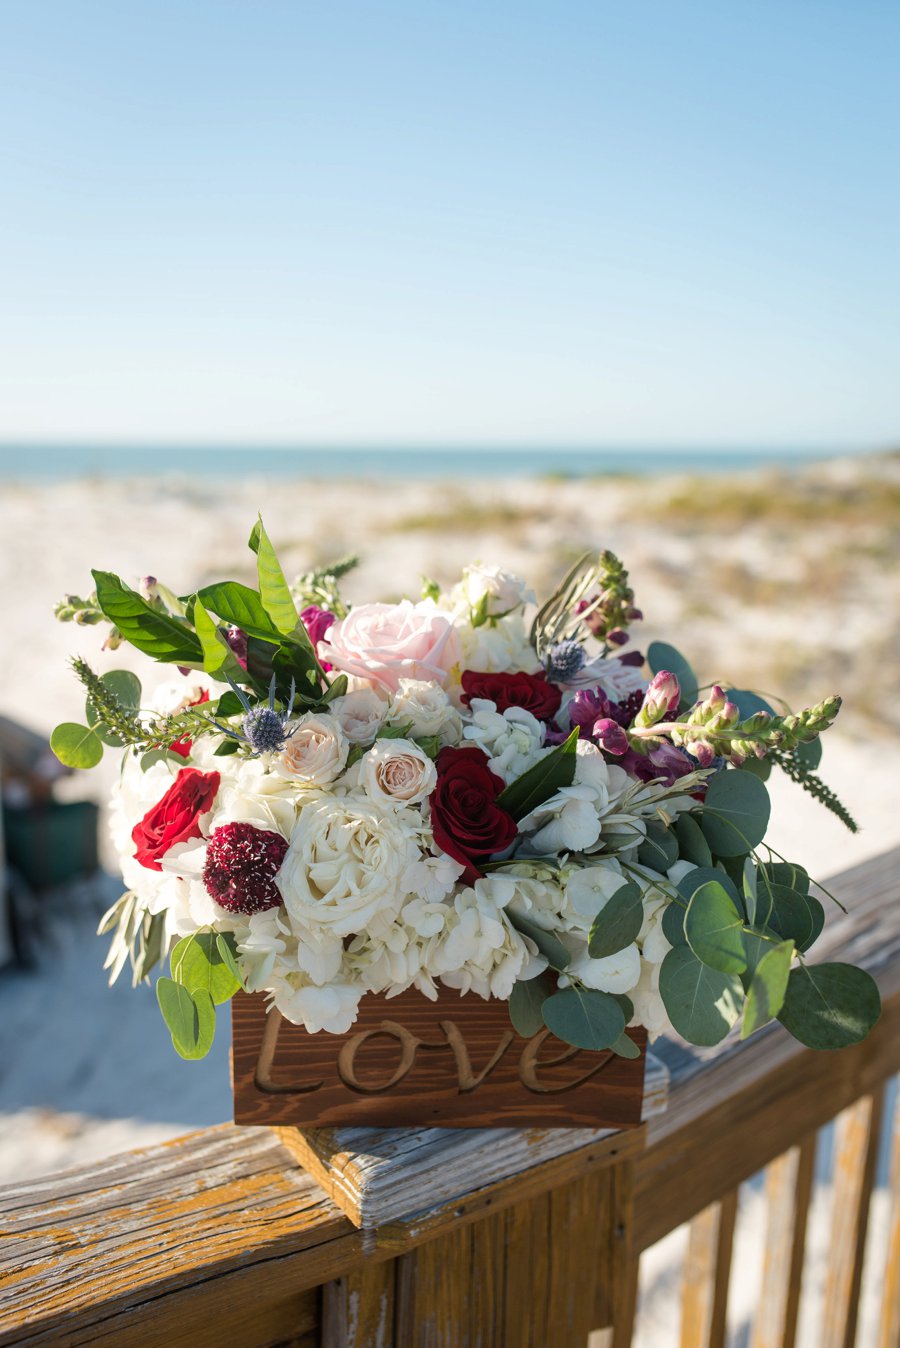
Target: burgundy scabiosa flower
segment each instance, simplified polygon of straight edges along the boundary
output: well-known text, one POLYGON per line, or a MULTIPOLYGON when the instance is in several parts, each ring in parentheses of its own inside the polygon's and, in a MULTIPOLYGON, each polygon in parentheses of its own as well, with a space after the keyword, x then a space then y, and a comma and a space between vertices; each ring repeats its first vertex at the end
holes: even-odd
POLYGON ((216 902, 228 911, 248 916, 279 906, 283 901, 275 882, 275 877, 280 869, 288 848, 286 840, 275 832, 261 829, 248 823, 239 822, 223 825, 215 829, 210 837, 203 877, 207 890, 216 902))

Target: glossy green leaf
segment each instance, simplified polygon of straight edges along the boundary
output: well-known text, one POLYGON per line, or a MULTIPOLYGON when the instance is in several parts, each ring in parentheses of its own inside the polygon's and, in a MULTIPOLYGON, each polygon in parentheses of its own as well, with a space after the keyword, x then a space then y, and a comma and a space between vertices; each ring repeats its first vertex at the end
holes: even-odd
POLYGON ((802 965, 790 972, 784 1003, 778 1016, 779 1021, 805 1046, 819 1050, 833 1050, 846 1047, 863 1040, 879 1018, 881 1011, 880 997, 877 986, 869 974, 859 968, 843 963, 828 963, 815 966, 802 965))
POLYGON ((723 973, 738 974, 746 967, 743 939, 743 917, 721 883, 710 880, 695 891, 689 903, 685 920, 685 931, 688 943, 694 954, 706 965, 723 973))
POLYGON ((713 853, 721 858, 742 856, 763 841, 770 817, 770 800, 765 786, 758 778, 738 770, 726 769, 717 773, 709 782, 703 808, 702 825, 703 832, 713 853))
POLYGON ((249 637, 277 646, 282 641, 282 635, 266 611, 257 592, 239 582, 227 581, 214 583, 204 587, 197 592, 197 598, 207 610, 226 623, 237 626, 249 637))
POLYGON ((198 638, 188 625, 152 607, 138 593, 127 586, 113 573, 94 570, 93 575, 99 607, 127 641, 138 649, 159 661, 199 668, 202 662, 202 649, 198 638))
POLYGON ((713 969, 701 962, 687 945, 679 945, 668 952, 660 968, 659 991, 673 1028, 690 1043, 700 1046, 711 1046, 721 1042, 738 1019, 743 1001, 743 993, 739 979, 733 975, 713 969))
POLYGON ((518 1034, 525 1038, 531 1038, 543 1028, 542 1006, 552 991, 548 980, 540 975, 536 978, 516 981, 508 1002, 511 1023, 518 1034))
POLYGON ((741 1031, 741 1038, 746 1039, 756 1030, 776 1017, 783 1006, 794 953, 794 943, 788 940, 777 945, 771 946, 757 963, 747 994, 741 1031))
POLYGON ((196 597, 192 612, 194 626, 202 648, 204 670, 212 675, 218 674, 227 665, 231 664, 240 669, 232 652, 222 638, 217 625, 210 616, 200 600, 196 597))
POLYGON ((576 747, 580 733, 576 727, 564 742, 534 765, 519 778, 509 783, 497 798, 497 804, 515 819, 520 820, 553 796, 563 787, 570 786, 574 780, 576 761, 576 747))
POLYGON ((650 643, 647 653, 647 664, 654 675, 665 670, 674 674, 678 680, 681 694, 680 708, 685 709, 694 705, 698 697, 698 680, 689 663, 677 649, 663 642, 655 641, 650 643))
POLYGON ((250 535, 249 546, 257 555, 259 590, 263 606, 278 630, 283 634, 293 633, 298 624, 298 612, 275 551, 265 530, 261 517, 259 517, 250 535))
POLYGON ((212 1044, 215 1030, 215 1008, 208 992, 200 989, 193 993, 181 984, 169 978, 161 977, 157 983, 156 989, 159 1006, 171 1034, 175 1049, 182 1058, 194 1060, 206 1056, 212 1044))
POLYGON ((620 951, 635 942, 643 924, 644 914, 642 892, 634 881, 628 881, 615 892, 595 918, 591 927, 588 951, 592 958, 604 958, 620 951))
POLYGON ((664 875, 678 859, 679 851, 678 843, 671 830, 657 820, 650 819, 646 824, 647 833, 638 850, 638 861, 643 865, 664 875))
POLYGON ((53 730, 50 739, 50 748, 62 764, 73 769, 89 769, 97 765, 102 759, 104 748, 102 740, 94 729, 75 723, 62 723, 53 730))
POLYGON ((224 959, 218 946, 216 933, 209 931, 200 931, 180 940, 172 951, 170 962, 173 979, 193 993, 201 989, 208 993, 215 1004, 221 1004, 229 1000, 240 987, 240 981, 224 959))
POLYGON ((578 988, 573 986, 550 996, 543 1004, 544 1025, 558 1038, 576 1047, 598 1051, 608 1049, 620 1039, 625 1027, 624 1013, 616 1000, 610 994, 591 989, 578 988))

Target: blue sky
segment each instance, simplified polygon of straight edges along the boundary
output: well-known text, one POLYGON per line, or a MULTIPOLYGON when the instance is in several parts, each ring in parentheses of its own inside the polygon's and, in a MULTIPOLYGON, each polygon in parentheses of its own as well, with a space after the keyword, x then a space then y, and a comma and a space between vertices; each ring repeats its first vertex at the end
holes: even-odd
POLYGON ((898 178, 900 7, 892 0, 591 3, 307 3, 303 0, 45 0, 0 4, 0 440, 203 441, 294 443, 880 446, 900 439, 900 182, 898 178))

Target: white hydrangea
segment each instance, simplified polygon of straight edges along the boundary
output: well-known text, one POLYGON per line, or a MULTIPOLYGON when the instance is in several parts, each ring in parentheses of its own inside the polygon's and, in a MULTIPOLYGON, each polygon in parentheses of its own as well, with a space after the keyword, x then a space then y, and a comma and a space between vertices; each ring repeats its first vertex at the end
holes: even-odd
POLYGON ((487 699, 473 698, 470 704, 471 721, 462 732, 466 740, 478 745, 488 757, 490 769, 506 782, 517 779, 550 751, 544 750, 545 728, 526 708, 511 707, 500 713, 494 702, 487 699))
POLYGON ((533 977, 547 965, 532 941, 518 933, 504 910, 515 894, 515 880, 501 875, 493 875, 476 881, 474 887, 464 889, 453 899, 453 913, 448 922, 445 936, 435 948, 432 968, 444 984, 466 993, 473 991, 483 998, 493 997, 508 998, 516 981, 533 977))

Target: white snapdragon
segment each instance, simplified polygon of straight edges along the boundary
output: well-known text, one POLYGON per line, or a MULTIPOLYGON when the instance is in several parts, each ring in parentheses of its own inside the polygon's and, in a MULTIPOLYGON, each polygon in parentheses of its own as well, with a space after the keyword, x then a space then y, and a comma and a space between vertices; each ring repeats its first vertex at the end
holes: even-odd
POLYGON ((385 720, 390 725, 408 727, 408 734, 414 737, 426 737, 437 736, 443 744, 458 744, 461 735, 462 721, 459 713, 442 687, 433 682, 401 678, 397 690, 392 699, 385 720))
POLYGON ((500 713, 495 703, 487 699, 472 698, 470 705, 471 721, 464 729, 464 738, 480 747, 488 757, 490 767, 505 783, 518 778, 544 756, 545 727, 525 708, 511 707, 500 713))
POLYGON ((515 881, 507 877, 496 875, 476 880, 474 887, 465 889, 455 896, 447 933, 435 951, 432 967, 445 985, 459 989, 464 993, 472 991, 483 997, 508 998, 516 981, 534 976, 547 965, 532 941, 517 932, 504 910, 515 894, 515 881))
POLYGON ((378 804, 407 806, 421 804, 431 793, 437 781, 435 764, 420 746, 408 739, 386 739, 378 741, 365 753, 358 766, 358 781, 361 788, 378 804))
POLYGON ((334 699, 330 704, 331 710, 338 721, 344 736, 352 744, 368 744, 373 742, 386 717, 388 706, 386 699, 370 688, 361 688, 334 699))
POLYGON ((293 723, 290 736, 281 752, 275 760, 273 766, 276 773, 302 787, 323 788, 334 782, 346 766, 349 750, 349 744, 337 715, 309 712, 293 723))

